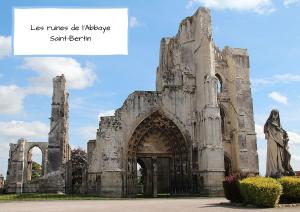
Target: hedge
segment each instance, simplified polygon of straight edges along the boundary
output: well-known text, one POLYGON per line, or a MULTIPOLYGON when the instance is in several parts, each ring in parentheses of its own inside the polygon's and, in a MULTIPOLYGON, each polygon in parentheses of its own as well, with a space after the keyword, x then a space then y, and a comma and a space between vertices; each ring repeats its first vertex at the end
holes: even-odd
POLYGON ((238 177, 232 176, 228 176, 230 177, 225 177, 225 181, 223 181, 223 185, 225 197, 229 200, 234 203, 241 203, 242 201, 242 197, 240 193, 238 177))
POLYGON ((250 204, 255 205, 261 207, 274 207, 278 204, 280 196, 282 192, 282 187, 280 183, 276 180, 271 178, 257 177, 250 177, 240 181, 240 191, 243 198, 244 203, 246 204, 250 204))
POLYGON ((283 177, 278 179, 278 182, 282 185, 283 189, 283 193, 281 197, 280 198, 280 202, 283 203, 299 203, 300 201, 300 177, 283 177))

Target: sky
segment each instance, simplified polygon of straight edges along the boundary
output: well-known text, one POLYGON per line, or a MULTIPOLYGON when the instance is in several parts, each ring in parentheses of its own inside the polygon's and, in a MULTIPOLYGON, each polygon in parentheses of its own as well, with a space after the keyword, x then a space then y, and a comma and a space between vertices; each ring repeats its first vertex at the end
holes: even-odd
MULTIPOLYGON (((30 141, 47 141, 51 108, 52 77, 63 73, 68 78, 70 113, 70 142, 73 148, 78 147, 86 149, 87 140, 96 138, 96 130, 99 124, 99 116, 112 115, 115 110, 120 107, 129 94, 136 90, 155 90, 155 75, 159 57, 159 46, 161 38, 174 36, 177 32, 180 21, 194 13, 201 6, 210 7, 212 16, 214 42, 221 48, 228 46, 239 48, 247 48, 250 58, 250 71, 259 158, 260 175, 264 175, 266 166, 266 143, 263 132, 263 126, 272 108, 279 109, 283 128, 288 131, 290 139, 290 151, 292 155, 292 165, 295 170, 300 170, 300 37, 300 0, 154 0, 150 1, 142 0, 42 0, 0 0, 0 173, 6 174, 9 149, 9 143, 14 143, 22 137, 30 141), (128 38, 128 55, 116 56, 71 56, 35 57, 13 56, 11 51, 12 19, 12 13, 13 7, 32 7, 51 7, 60 6, 69 7, 128 8, 129 23, 128 38)), ((34 158, 40 157, 38 152, 34 151, 34 158)))

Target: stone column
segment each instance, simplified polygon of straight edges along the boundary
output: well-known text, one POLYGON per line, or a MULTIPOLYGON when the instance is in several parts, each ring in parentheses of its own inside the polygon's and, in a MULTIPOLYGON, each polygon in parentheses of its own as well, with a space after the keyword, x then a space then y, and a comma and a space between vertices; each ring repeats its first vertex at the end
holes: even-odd
POLYGON ((62 76, 58 76, 53 79, 53 88, 52 105, 52 109, 50 121, 50 126, 48 152, 48 156, 47 173, 54 172, 52 171, 57 171, 66 164, 66 163, 70 158, 69 152, 68 123, 68 112, 69 114, 68 105, 68 94, 66 90, 66 80, 63 74, 62 76))
POLYGON ((157 157, 152 157, 152 164, 153 172, 152 170, 153 176, 152 174, 153 178, 153 197, 157 197, 157 173, 158 169, 157 171, 158 168, 157 165, 157 157))
POLYGON ((222 182, 224 179, 224 151, 222 143, 220 110, 217 101, 217 80, 215 76, 215 64, 214 45, 212 39, 211 21, 210 10, 201 7, 194 15, 196 20, 195 33, 195 43, 194 60, 196 72, 196 110, 198 115, 197 119, 201 133, 198 133, 196 138, 199 148, 199 158, 198 156, 200 179, 199 178, 200 192, 206 195, 223 195, 223 189, 222 182))

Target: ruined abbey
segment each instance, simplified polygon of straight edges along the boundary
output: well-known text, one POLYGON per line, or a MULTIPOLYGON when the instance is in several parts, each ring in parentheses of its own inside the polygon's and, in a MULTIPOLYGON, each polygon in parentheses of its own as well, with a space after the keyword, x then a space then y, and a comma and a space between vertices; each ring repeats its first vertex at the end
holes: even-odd
MULTIPOLYGON (((156 91, 136 91, 128 96, 121 108, 116 110, 114 116, 101 117, 95 140, 88 141, 87 148, 88 159, 83 181, 83 193, 94 194, 106 197, 134 197, 138 195, 151 196, 155 197, 160 194, 181 195, 194 195, 217 196, 223 195, 222 182, 225 176, 234 173, 245 173, 258 174, 258 162, 256 138, 254 124, 252 100, 249 76, 249 57, 246 49, 225 47, 222 51, 213 43, 210 11, 205 8, 199 8, 194 15, 183 20, 175 37, 161 39, 159 63, 156 74, 156 91)), ((41 192, 65 192, 69 174, 67 174, 67 163, 70 158, 70 149, 68 135, 68 95, 66 89, 66 81, 63 75, 53 79, 54 87, 52 104, 51 126, 48 143, 37 143, 19 140, 17 144, 11 144, 7 180, 8 192, 15 192, 19 189, 25 188, 41 192), (43 175, 37 185, 25 186, 30 177, 28 173, 31 164, 30 151, 33 146, 37 146, 41 148, 43 155, 43 175)))

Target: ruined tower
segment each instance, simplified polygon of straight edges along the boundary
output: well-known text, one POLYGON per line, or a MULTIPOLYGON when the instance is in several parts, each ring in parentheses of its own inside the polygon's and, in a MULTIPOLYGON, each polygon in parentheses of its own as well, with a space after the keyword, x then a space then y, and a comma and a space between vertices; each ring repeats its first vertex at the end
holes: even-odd
POLYGON ((48 143, 49 143, 48 148, 48 158, 47 173, 50 173, 54 171, 58 171, 62 167, 64 167, 67 161, 70 160, 70 151, 68 131, 69 126, 68 125, 68 118, 69 114, 68 105, 68 95, 66 85, 66 80, 63 74, 54 78, 53 81, 53 88, 52 105, 51 103, 52 109, 50 121, 50 129, 48 143))
POLYGON ((10 148, 8 164, 7 179, 7 192, 11 193, 42 192, 50 192, 54 193, 59 192, 65 192, 65 171, 66 164, 70 159, 70 150, 68 132, 68 94, 66 90, 66 80, 63 74, 54 78, 53 81, 53 86, 52 109, 50 121, 50 129, 48 142, 31 142, 24 139, 19 139, 17 143, 10 144, 10 148), (31 182, 32 166, 32 156, 31 152, 34 147, 38 147, 42 153, 42 175, 38 181, 31 182))
POLYGON ((246 49, 232 48, 227 47, 223 50, 218 49, 212 39, 212 29, 211 18, 209 9, 199 8, 193 16, 185 18, 180 24, 178 32, 175 37, 163 38, 161 41, 159 63, 156 74, 156 91, 136 91, 128 96, 121 108, 117 109, 114 116, 101 117, 95 140, 88 141, 88 185, 87 192, 110 197, 128 197, 140 195, 149 196, 156 196, 161 193, 173 195, 201 195, 216 196, 223 195, 223 189, 222 182, 225 176, 236 173, 258 173, 258 161, 249 73, 249 57, 246 49))

